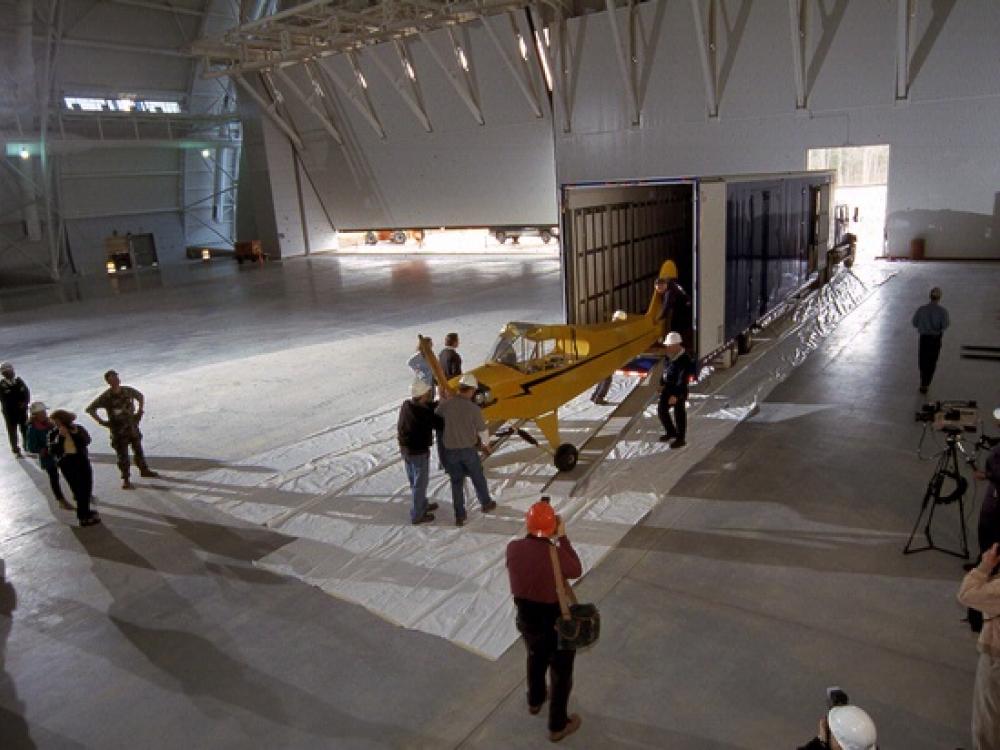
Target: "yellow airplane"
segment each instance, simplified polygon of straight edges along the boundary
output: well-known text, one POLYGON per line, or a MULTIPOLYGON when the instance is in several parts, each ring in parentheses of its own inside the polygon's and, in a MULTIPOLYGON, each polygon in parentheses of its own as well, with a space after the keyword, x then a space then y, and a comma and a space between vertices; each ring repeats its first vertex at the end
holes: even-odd
MULTIPOLYGON (((613 373, 620 367, 649 349, 663 334, 661 323, 656 320, 662 303, 663 291, 655 291, 645 315, 628 315, 625 319, 607 323, 583 325, 510 322, 503 328, 489 361, 471 371, 478 380, 479 388, 475 398, 482 408, 484 417, 488 423, 502 423, 512 420, 531 420, 537 425, 548 443, 556 466, 560 471, 568 471, 577 464, 578 450, 570 443, 561 443, 558 426, 558 408, 613 373)), ((459 377, 446 381, 439 363, 426 338, 418 336, 420 349, 438 381, 450 394, 457 390, 459 377)), ((677 278, 675 262, 668 260, 661 265, 660 278, 677 278)))

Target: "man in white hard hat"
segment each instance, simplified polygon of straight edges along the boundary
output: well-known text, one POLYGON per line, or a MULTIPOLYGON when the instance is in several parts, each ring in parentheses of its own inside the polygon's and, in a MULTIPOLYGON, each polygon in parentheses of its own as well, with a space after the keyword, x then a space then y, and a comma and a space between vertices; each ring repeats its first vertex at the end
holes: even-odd
POLYGON ((660 383, 660 395, 657 412, 665 433, 658 439, 662 442, 670 442, 671 449, 678 449, 686 446, 686 403, 688 396, 688 383, 690 375, 694 373, 694 365, 690 356, 683 347, 681 334, 672 331, 666 336, 665 345, 667 357, 660 383), (670 413, 673 409, 673 420, 670 413))
POLYGON ((466 517, 464 481, 467 476, 471 479, 484 514, 496 508, 496 504, 491 498, 478 452, 489 455, 489 434, 480 408, 473 400, 478 388, 478 380, 472 372, 461 375, 457 396, 443 400, 437 411, 444 422, 443 440, 444 444, 445 469, 450 479, 456 526, 463 527, 466 517))
POLYGON ((397 423, 397 436, 412 494, 411 523, 417 525, 434 521, 433 511, 439 506, 435 503, 428 504, 426 492, 428 486, 430 450, 433 440, 435 429, 442 425, 441 419, 435 412, 431 385, 417 377, 410 386, 411 397, 402 403, 397 423))
MULTIPOLYGON (((607 405, 606 397, 612 384, 613 375, 610 375, 597 384, 591 396, 592 402, 599 405, 607 405)), ((621 322, 627 320, 627 313, 622 310, 616 310, 612 317, 612 322, 621 322)))
POLYGON ((807 744, 799 748, 799 750, 877 750, 877 735, 875 725, 871 718, 863 709, 853 705, 833 706, 820 722, 818 736, 807 744))
POLYGON ((1000 545, 995 544, 983 553, 979 565, 966 574, 958 593, 958 600, 964 605, 982 613, 984 621, 977 645, 979 653, 973 696, 972 725, 973 750, 1000 750, 1000 576, 997 571, 1000 560, 1000 545))

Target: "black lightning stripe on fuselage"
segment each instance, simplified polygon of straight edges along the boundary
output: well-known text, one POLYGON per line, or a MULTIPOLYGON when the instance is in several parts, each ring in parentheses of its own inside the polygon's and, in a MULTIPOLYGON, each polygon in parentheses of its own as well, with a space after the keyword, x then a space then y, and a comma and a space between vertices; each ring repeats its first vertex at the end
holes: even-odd
POLYGON ((631 345, 641 340, 644 336, 638 336, 598 355, 546 374, 527 382, 521 384, 523 394, 517 394, 514 398, 531 395, 531 388, 586 364, 590 361, 599 357, 608 355, 620 349, 631 345))

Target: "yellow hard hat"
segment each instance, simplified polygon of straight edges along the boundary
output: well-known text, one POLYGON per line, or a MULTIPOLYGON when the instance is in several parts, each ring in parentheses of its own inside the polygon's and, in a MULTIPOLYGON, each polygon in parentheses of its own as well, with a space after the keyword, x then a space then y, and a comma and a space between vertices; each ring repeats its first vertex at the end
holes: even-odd
POLYGON ((662 279, 674 279, 678 278, 678 271, 675 262, 671 260, 667 260, 662 264, 659 276, 662 279))

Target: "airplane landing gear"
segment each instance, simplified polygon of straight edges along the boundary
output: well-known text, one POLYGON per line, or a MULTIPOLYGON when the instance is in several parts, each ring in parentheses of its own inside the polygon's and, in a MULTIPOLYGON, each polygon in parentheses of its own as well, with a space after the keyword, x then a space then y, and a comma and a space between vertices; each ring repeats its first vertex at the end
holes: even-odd
POLYGON ((576 465, 578 461, 578 449, 573 445, 568 443, 564 443, 559 446, 554 455, 554 462, 556 467, 563 472, 572 470, 576 465))

